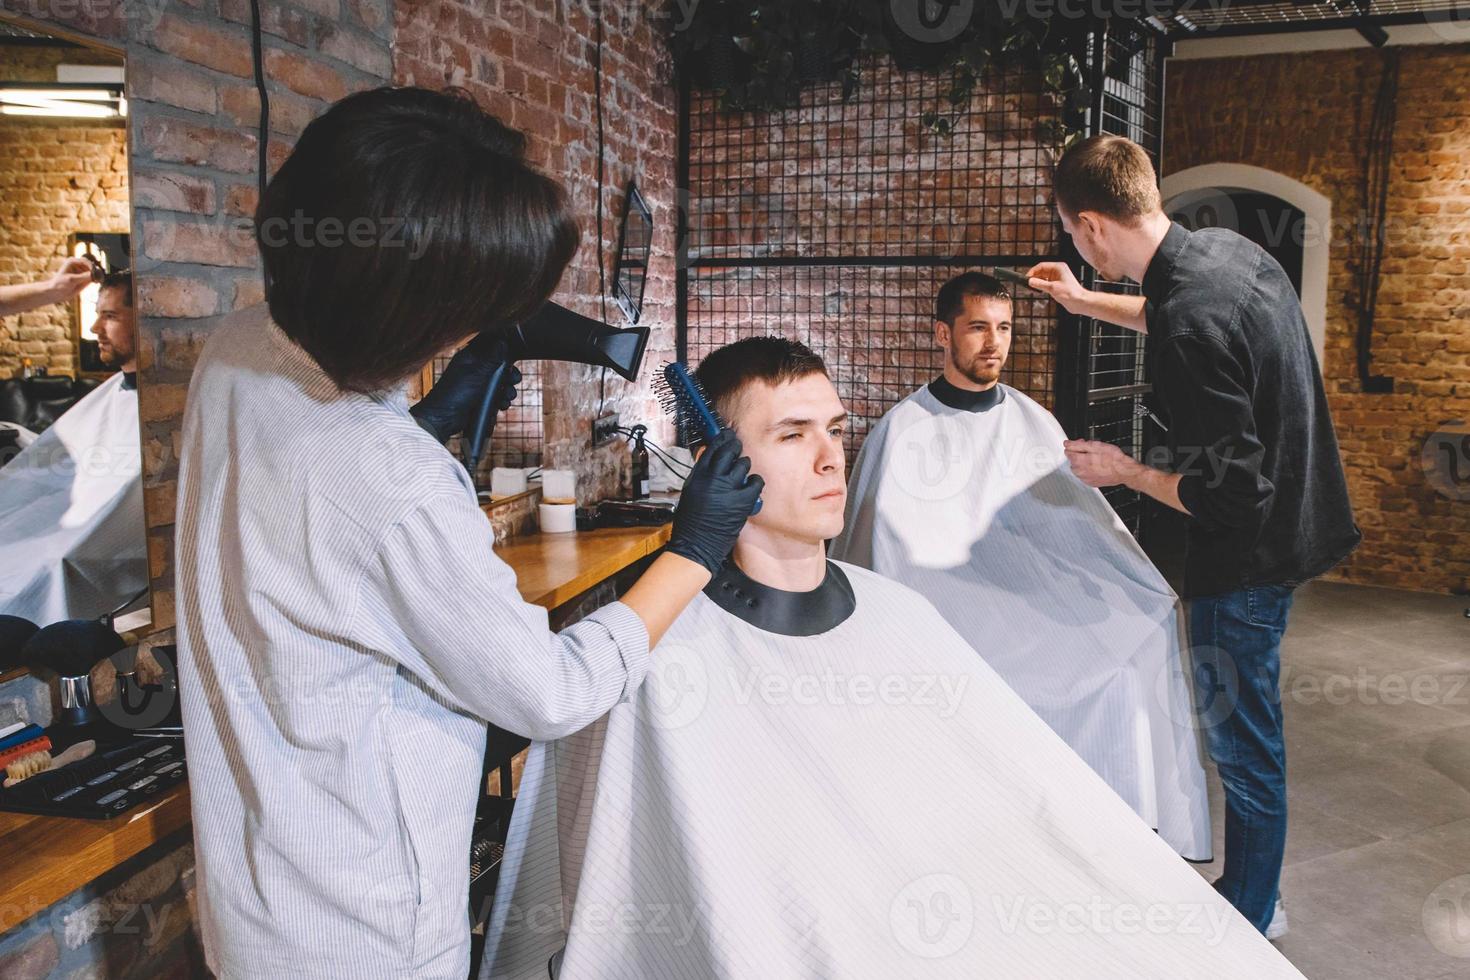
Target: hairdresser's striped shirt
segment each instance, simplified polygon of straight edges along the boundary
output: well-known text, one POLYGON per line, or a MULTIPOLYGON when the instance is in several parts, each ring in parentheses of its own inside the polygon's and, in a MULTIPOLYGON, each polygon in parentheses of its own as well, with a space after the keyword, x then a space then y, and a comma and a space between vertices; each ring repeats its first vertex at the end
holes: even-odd
POLYGON ((465 977, 468 970, 468 851, 487 721, 540 740, 578 731, 637 688, 648 666, 647 631, 629 608, 615 602, 560 635, 549 632, 546 612, 519 599, 512 571, 492 553, 492 532, 461 466, 411 420, 403 391, 376 397, 340 393, 310 357, 274 326, 258 318, 220 327, 208 340, 190 385, 178 486, 176 571, 181 681, 200 889, 199 913, 209 966, 221 978, 465 977))

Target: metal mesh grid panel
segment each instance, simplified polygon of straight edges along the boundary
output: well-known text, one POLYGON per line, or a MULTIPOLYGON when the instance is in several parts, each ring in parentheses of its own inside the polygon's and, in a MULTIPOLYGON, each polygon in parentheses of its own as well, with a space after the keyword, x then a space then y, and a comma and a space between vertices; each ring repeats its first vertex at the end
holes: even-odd
MULTIPOLYGON (((494 433, 474 474, 474 485, 479 489, 489 489, 492 469, 496 467, 526 468, 540 466, 543 446, 542 381, 540 362, 527 360, 516 364, 524 378, 517 387, 518 397, 510 408, 499 416, 494 433)), ((449 361, 449 357, 439 357, 431 363, 433 378, 436 383, 449 361)), ((451 452, 462 459, 462 440, 456 436, 447 445, 451 452)))
MULTIPOLYGON (((872 61, 864 63, 857 95, 844 102, 838 84, 807 89, 797 107, 780 113, 726 114, 709 93, 686 93, 682 114, 681 185, 687 189, 680 269, 678 349, 693 367, 712 349, 742 337, 773 332, 798 337, 824 357, 852 417, 847 445, 850 463, 870 427, 896 402, 940 373, 942 352, 934 342, 932 303, 942 282, 966 268, 1025 267, 1063 252, 1064 243, 1051 206, 1051 170, 1060 148, 1042 138, 1042 123, 1058 110, 1036 79, 1020 71, 990 72, 965 105, 950 106, 948 74, 907 73, 872 61), (937 135, 925 122, 926 112, 953 121, 953 135, 937 135)), ((1002 379, 1055 411, 1073 433, 1116 443, 1135 455, 1146 449, 1134 409, 1146 387, 1143 338, 1120 328, 1067 317, 1065 338, 1058 334, 1058 311, 1048 301, 1021 288, 1017 301, 1011 356, 1002 379)), ((1127 134, 1159 159, 1162 54, 1158 34, 1130 28, 1097 39, 1086 67, 1093 103, 1087 131, 1127 134)), ((1142 509, 1137 494, 1114 491, 1108 497, 1136 533, 1142 509)))
POLYGON ((1100 118, 1092 131, 1125 136, 1144 147, 1158 168, 1159 162, 1160 135, 1162 131, 1161 60, 1158 54, 1159 38, 1150 32, 1125 29, 1118 33, 1109 33, 1103 46, 1102 87, 1100 102, 1100 118))
MULTIPOLYGON (((725 114, 712 94, 691 93, 685 116, 683 172, 688 193, 679 341, 691 367, 714 348, 745 336, 776 334, 798 337, 824 358, 852 418, 847 442, 850 463, 869 429, 890 407, 940 373, 942 353, 933 336, 933 302, 943 282, 966 269, 1023 268, 1057 253, 1059 232, 1050 203, 1050 171, 1059 149, 1041 139, 1041 124, 1058 110, 1035 78, 1017 71, 991 72, 959 112, 949 104, 950 75, 898 72, 889 63, 868 60, 856 96, 844 102, 838 83, 805 90, 799 106, 781 113, 725 114), (925 112, 937 112, 954 124, 952 135, 939 135, 924 123, 925 112)), ((1046 300, 1023 289, 1016 298, 1012 350, 1002 379, 1050 408, 1054 403, 1056 315, 1046 300)))
POLYGON ((1057 232, 1049 203, 1050 171, 1056 149, 1038 140, 1038 124, 1057 110, 1035 80, 1019 72, 992 72, 955 120, 956 132, 948 137, 928 131, 921 120, 927 111, 945 111, 952 82, 947 74, 904 73, 868 60, 856 97, 843 102, 840 84, 806 89, 797 108, 779 113, 721 113, 712 94, 694 93, 689 110, 688 204, 690 260, 758 260, 790 258, 893 259, 920 256, 1029 256, 1053 253, 1057 232))
MULTIPOLYGON (((687 357, 691 368, 715 348, 745 337, 775 334, 797 338, 822 356, 850 415, 847 444, 850 465, 870 427, 898 401, 940 373, 943 353, 933 338, 933 299, 944 282, 963 268, 944 265, 871 267, 822 264, 818 266, 702 267, 689 276, 687 357)), ((1001 380, 1052 408, 1055 362, 1055 316, 1048 301, 1023 290, 1015 299, 1011 352, 1001 380)))
MULTIPOLYGON (((1160 38, 1151 32, 1124 27, 1097 39, 1094 51, 1095 102, 1089 131, 1125 136, 1143 147, 1159 170, 1162 126, 1162 55, 1160 38)), ((1138 407, 1151 388, 1147 377, 1146 338, 1131 330, 1095 320, 1081 319, 1083 350, 1079 366, 1085 377, 1084 437, 1115 444, 1138 459, 1148 449, 1138 407)), ((1141 529, 1142 496, 1126 488, 1112 487, 1104 495, 1135 534, 1141 529)), ((1089 269, 1082 280, 1092 288, 1114 293, 1139 294, 1137 284, 1108 280, 1089 269)))
MULTIPOLYGON (((1088 422, 1088 437, 1116 445, 1137 459, 1145 450, 1144 420, 1136 414, 1137 400, 1132 397, 1099 400, 1092 404, 1088 422)), ((1113 486, 1103 491, 1105 497, 1126 524, 1135 534, 1139 533, 1142 514, 1142 499, 1138 493, 1121 486, 1113 486)))

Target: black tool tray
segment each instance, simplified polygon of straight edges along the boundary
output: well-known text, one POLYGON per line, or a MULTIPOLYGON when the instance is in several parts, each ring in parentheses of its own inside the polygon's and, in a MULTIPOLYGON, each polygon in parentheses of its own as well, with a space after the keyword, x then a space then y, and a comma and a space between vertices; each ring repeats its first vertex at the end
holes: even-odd
POLYGON ((54 756, 83 738, 95 738, 98 746, 93 756, 52 771, 37 774, 7 789, 0 789, 0 810, 89 819, 108 819, 119 816, 187 778, 183 739, 139 737, 125 732, 103 732, 54 728, 47 731, 54 743, 50 753, 54 756))

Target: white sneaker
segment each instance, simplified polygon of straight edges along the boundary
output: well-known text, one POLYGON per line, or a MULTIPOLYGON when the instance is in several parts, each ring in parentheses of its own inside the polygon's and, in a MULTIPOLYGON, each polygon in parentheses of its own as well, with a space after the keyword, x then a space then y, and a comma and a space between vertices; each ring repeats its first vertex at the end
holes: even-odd
POLYGON ((1276 900, 1272 917, 1265 932, 1265 937, 1269 940, 1276 940, 1286 935, 1289 930, 1286 912, 1281 898, 1278 894, 1276 900))

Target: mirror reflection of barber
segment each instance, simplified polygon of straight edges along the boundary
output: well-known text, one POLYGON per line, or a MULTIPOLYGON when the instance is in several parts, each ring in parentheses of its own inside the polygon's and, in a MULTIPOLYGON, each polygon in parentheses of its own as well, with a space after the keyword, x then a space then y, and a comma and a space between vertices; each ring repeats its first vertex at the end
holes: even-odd
MULTIPOLYGON (((73 256, 66 259, 51 276, 43 280, 0 287, 0 317, 12 316, 68 301, 82 295, 88 286, 100 278, 100 269, 89 258, 73 256)), ((9 463, 14 456, 34 442, 37 432, 46 427, 66 406, 36 406, 33 401, 38 397, 23 384, 31 378, 31 366, 26 358, 19 373, 11 381, 13 388, 6 393, 5 406, 0 412, 0 468, 9 463)))
POLYGON ((93 279, 93 265, 84 258, 72 257, 65 260, 59 269, 49 278, 33 282, 0 287, 0 317, 18 314, 69 300, 80 294, 93 279))

